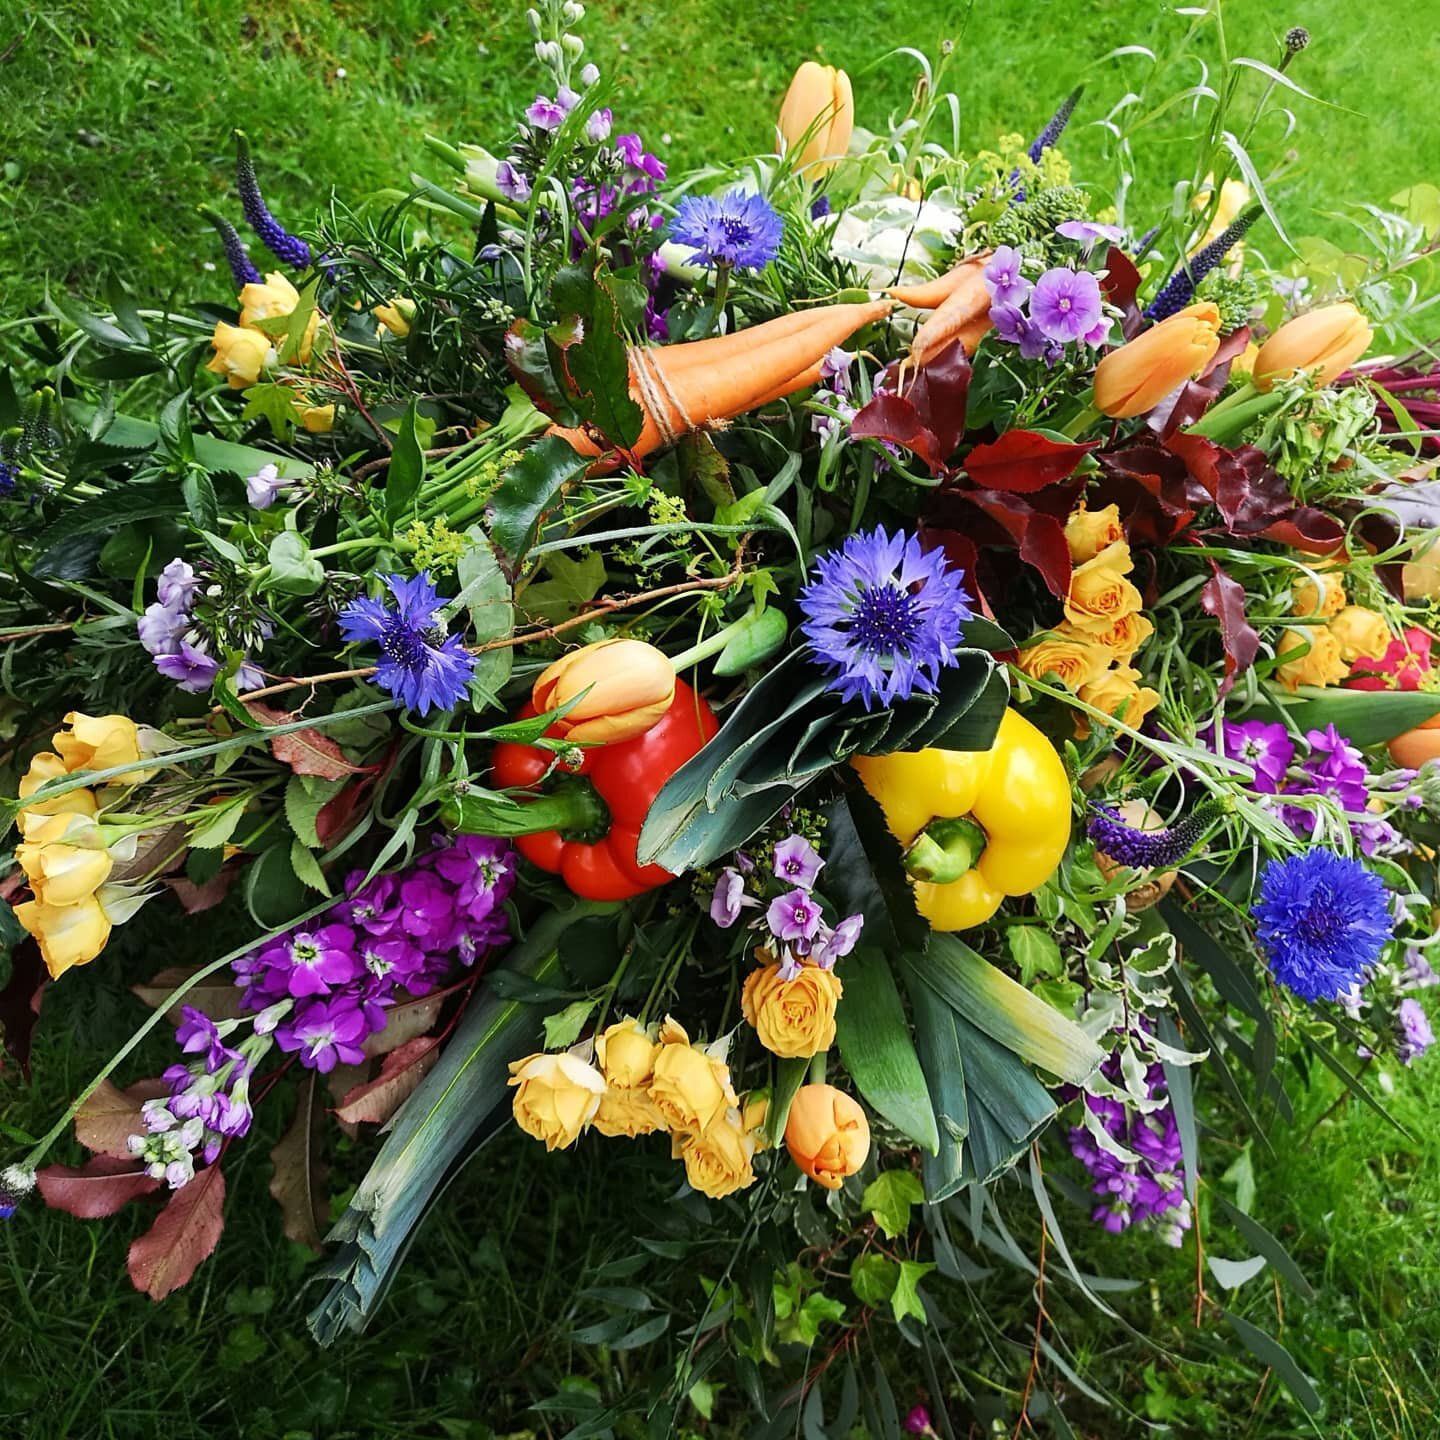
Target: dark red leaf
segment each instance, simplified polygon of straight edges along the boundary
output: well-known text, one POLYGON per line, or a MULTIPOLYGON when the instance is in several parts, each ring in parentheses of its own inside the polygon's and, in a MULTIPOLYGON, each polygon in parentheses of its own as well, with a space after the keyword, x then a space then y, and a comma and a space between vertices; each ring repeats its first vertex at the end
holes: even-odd
POLYGON ((1345 529, 1334 517, 1311 506, 1298 505, 1285 517, 1268 526, 1260 533, 1260 537, 1290 546, 1310 554, 1326 556, 1332 555, 1344 545, 1345 529))
POLYGON ((850 422, 850 435, 859 438, 875 438, 902 446, 920 458, 934 474, 945 469, 945 456, 939 439, 924 423, 914 405, 908 398, 887 391, 875 394, 850 422))
POLYGON ((1225 675, 1218 692, 1221 698, 1228 694, 1240 674, 1252 665, 1259 651, 1260 639, 1258 632, 1249 624, 1245 609, 1246 594, 1243 586, 1211 560, 1212 575, 1201 591, 1200 605, 1209 614, 1218 618, 1225 652, 1225 675))
POLYGON ((163 1182, 148 1176, 133 1157, 124 1159, 106 1155, 96 1155, 79 1168, 60 1165, 47 1166, 36 1172, 37 1186, 46 1205, 82 1219, 97 1219, 112 1216, 133 1200, 160 1188, 163 1182))
POLYGON ((50 981, 36 941, 28 936, 11 949, 11 976, 4 988, 0 990, 0 1028, 3 1032, 4 1048, 16 1062, 27 1082, 30 1077, 30 1060, 34 1030, 37 1024, 44 990, 50 981))
POLYGON ((126 1144, 130 1136, 144 1131, 146 1127, 141 1119, 141 1108, 144 1102, 170 1093, 170 1085, 159 1079, 143 1080, 122 1091, 107 1079, 83 1102, 75 1118, 75 1138, 87 1149, 98 1154, 124 1160, 133 1165, 134 1159, 126 1144))
POLYGON ((964 573, 966 589, 975 597, 985 618, 995 621, 995 616, 979 581, 979 552, 975 541, 969 536, 949 528, 926 526, 922 520, 918 533, 923 548, 927 551, 938 548, 942 551, 951 567, 964 573))
POLYGON ((980 488, 1016 493, 1027 493, 1040 490, 1070 476, 1087 453, 1098 446, 1099 442, 1061 442, 1030 430, 1010 430, 993 443, 976 445, 965 459, 965 470, 974 484, 980 488))
POLYGON ((1039 512, 1025 500, 1011 494, 979 489, 965 492, 965 498, 1002 526, 1014 542, 1023 561, 1038 571, 1050 592, 1062 600, 1069 593, 1072 565, 1062 523, 1052 515, 1039 512))
POLYGON ((198 1171, 189 1183, 175 1191, 149 1231, 131 1244, 127 1258, 127 1267, 134 1287, 157 1302, 190 1281, 200 1263, 212 1253, 224 1228, 225 1181, 217 1163, 198 1171))
POLYGON ((413 1092, 438 1059, 439 1037, 420 1036, 405 1043, 386 1056, 380 1075, 371 1082, 357 1086, 346 1094, 336 1114, 342 1121, 384 1124, 413 1092))
POLYGON ((1101 282, 1102 291, 1107 301, 1123 311, 1134 308, 1138 291, 1142 282, 1140 273, 1129 256, 1117 246, 1111 245, 1107 253, 1106 264, 1106 273, 1101 282))
POLYGON ((900 381, 898 365, 890 368, 898 373, 896 383, 902 384, 904 397, 911 403, 923 424, 937 437, 941 453, 948 459, 959 444, 965 432, 966 412, 972 368, 961 341, 954 341, 918 370, 911 370, 904 380, 900 381))
POLYGON ((1098 457, 1106 478, 1098 489, 1094 504, 1117 503, 1129 540, 1166 546, 1191 524, 1198 509, 1209 500, 1203 488, 1191 478, 1181 458, 1156 445, 1138 445, 1098 457))
POLYGON ((1241 326, 1222 338, 1215 353, 1197 377, 1202 380, 1209 379, 1217 390, 1223 386, 1229 374, 1228 364, 1244 352, 1251 339, 1250 326, 1241 326))
POLYGON ((236 866, 223 866, 212 878, 202 885, 197 885, 184 876, 171 876, 163 882, 175 893, 186 914, 200 913, 221 903, 228 893, 237 873, 236 866))
MULTIPOLYGON (((372 773, 376 767, 356 765, 349 761, 337 741, 314 729, 303 729, 275 737, 270 743, 272 755, 281 762, 289 765, 294 773, 334 780, 372 773)), ((268 725, 284 724, 299 718, 293 713, 281 711, 257 702, 249 702, 247 707, 254 716, 268 725)))

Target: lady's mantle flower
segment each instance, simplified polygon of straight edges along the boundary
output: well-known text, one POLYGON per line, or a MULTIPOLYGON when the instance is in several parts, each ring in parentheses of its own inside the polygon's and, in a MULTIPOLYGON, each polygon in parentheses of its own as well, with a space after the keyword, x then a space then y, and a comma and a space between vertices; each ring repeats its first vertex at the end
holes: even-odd
POLYGON ((1104 316, 1099 282, 1093 273, 1057 267, 1045 272, 1036 283, 1030 298, 1029 309, 1032 320, 1048 338, 1061 343, 1069 343, 1083 340, 1092 345, 1103 343, 1111 324, 1104 316))
POLYGON ((1361 981, 1367 968, 1377 961, 1393 929, 1383 881, 1359 862, 1322 848, 1270 862, 1262 873, 1259 898, 1252 907, 1258 935, 1273 973, 1282 984, 1307 1001, 1334 999, 1361 981))
POLYGON ((426 571, 407 580, 395 574, 384 579, 396 602, 395 611, 366 596, 350 602, 339 614, 341 632, 348 641, 377 641, 382 652, 376 675, 377 684, 423 716, 432 708, 451 709, 465 698, 476 659, 465 651, 459 635, 446 635, 436 618, 442 602, 426 571))
POLYGON ((777 256, 783 232, 783 220, 763 197, 736 188, 721 197, 687 195, 681 199, 677 215, 670 226, 673 240, 692 249, 691 263, 709 267, 725 266, 740 270, 760 271, 777 256))
POLYGON ((916 538, 877 530, 853 535, 838 549, 817 560, 818 578, 803 590, 798 601, 807 618, 802 629, 818 663, 836 672, 829 683, 845 700, 860 698, 867 710, 908 698, 917 690, 934 692, 941 669, 955 663, 963 622, 974 618, 960 572, 949 569, 941 551, 924 552, 916 538))

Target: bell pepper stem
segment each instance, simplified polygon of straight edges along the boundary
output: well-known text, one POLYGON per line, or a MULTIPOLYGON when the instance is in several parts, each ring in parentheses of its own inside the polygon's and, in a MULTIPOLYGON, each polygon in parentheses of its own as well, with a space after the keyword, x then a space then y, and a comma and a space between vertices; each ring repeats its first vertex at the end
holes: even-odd
POLYGON ((903 865, 908 874, 920 881, 937 884, 950 884, 974 867, 984 849, 987 838, 984 829, 975 821, 965 817, 935 819, 916 838, 903 854, 903 865))
POLYGON ((594 842, 606 835, 610 825, 610 811, 595 786, 585 777, 568 777, 555 782, 549 789, 526 798, 496 795, 451 797, 441 807, 441 821, 449 827, 463 833, 510 838, 556 830, 566 840, 594 842))

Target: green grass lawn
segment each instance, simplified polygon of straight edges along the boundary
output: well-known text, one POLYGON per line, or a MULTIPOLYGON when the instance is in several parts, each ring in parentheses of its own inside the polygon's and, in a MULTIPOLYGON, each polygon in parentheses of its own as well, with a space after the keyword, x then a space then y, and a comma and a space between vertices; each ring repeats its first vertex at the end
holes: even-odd
MULTIPOLYGON (((666 1199, 665 1166, 640 1153, 602 1163, 599 1146, 548 1158, 512 1136, 451 1191, 368 1337, 322 1355, 302 1331, 310 1257, 281 1238, 266 1194, 267 1152, 286 1117, 272 1114, 234 1167, 232 1219, 218 1256, 183 1295, 159 1308, 131 1293, 122 1266, 140 1216, 88 1225, 32 1207, 0 1231, 0 1436, 43 1440, 215 1437, 482 1437, 536 1423, 518 1407, 537 1377, 557 1383, 574 1359, 562 1336, 583 1258, 606 1253, 618 1194, 666 1199)), ((210 231, 193 209, 205 200, 232 213, 230 131, 250 132, 273 209, 298 225, 334 189, 352 200, 426 170, 425 133, 500 145, 531 90, 521 6, 390 0, 258 0, 244 7, 199 0, 44 1, 0 16, 0 288, 7 319, 37 308, 46 287, 95 293, 112 274, 149 298, 225 300, 229 285, 210 231)), ((1306 1423, 1222 1336, 1189 1330, 1194 1258, 1069 1224, 1082 1268, 1145 1278, 1124 1309, 1139 1329, 1198 1359, 1178 1366, 1097 1325, 1087 1357, 1146 1417, 1180 1435, 1431 1439, 1440 1432, 1440 1276, 1432 1257, 1440 1210, 1440 1060, 1397 1078, 1393 1107, 1417 1138, 1400 1136, 1351 1102, 1317 1124, 1335 1097, 1318 1084, 1270 1157, 1256 1150, 1257 1211, 1322 1289, 1313 1307, 1283 1295, 1285 1340, 1328 1397, 1322 1421, 1306 1423)), ((1139 58, 1102 60, 1113 47, 1140 43, 1170 57, 1188 21, 1149 0, 869 0, 592 3, 585 31, 594 60, 621 84, 616 120, 639 129, 678 168, 766 147, 778 96, 797 61, 815 55, 851 70, 863 121, 903 104, 915 70, 888 49, 954 38, 965 144, 982 147, 1004 130, 1035 131, 1073 84, 1090 86, 1066 151, 1102 190, 1115 179, 1096 119, 1147 75, 1139 58)), ((1289 73, 1328 104, 1295 99, 1296 132, 1263 129, 1253 146, 1263 168, 1286 167, 1275 193, 1296 231, 1343 237, 1342 203, 1385 198, 1434 172, 1440 134, 1429 78, 1440 66, 1432 0, 1391 0, 1383 6, 1300 0, 1285 9, 1237 0, 1225 11, 1229 51, 1273 61, 1284 28, 1307 24, 1314 42, 1289 73)), ((48 1003, 32 1088, 0 1075, 0 1119, 37 1134, 143 1012, 124 984, 178 958, 128 954, 117 943, 102 964, 72 975, 48 1003)), ((1157 124, 1141 155, 1132 215, 1164 207, 1196 121, 1177 109, 1157 124)), ((1014 1276, 1000 1295, 1023 1338, 1032 1316, 1028 1287, 1014 1276)), ((343 1145, 333 1157, 339 1188, 362 1172, 366 1150, 343 1145)), ((1244 1293, 1258 1323, 1277 1324, 1266 1276, 1244 1293)), ((1167 67, 1160 94, 1203 78, 1195 60, 1167 67)), ((1212 1145, 1212 1172, 1236 1158, 1212 1145)))

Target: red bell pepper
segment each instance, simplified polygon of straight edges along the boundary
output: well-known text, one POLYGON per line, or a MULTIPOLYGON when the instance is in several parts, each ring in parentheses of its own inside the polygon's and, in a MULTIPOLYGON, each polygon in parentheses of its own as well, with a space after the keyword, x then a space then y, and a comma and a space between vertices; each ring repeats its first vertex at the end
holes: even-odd
MULTIPOLYGON (((555 817, 549 829, 515 836, 517 847, 540 868, 560 875, 573 893, 589 900, 627 899, 666 883, 675 877, 658 865, 637 863, 638 836, 650 807, 666 781, 715 734, 719 726, 706 702, 677 678, 672 706, 654 726, 632 739, 583 750, 577 767, 554 765, 554 754, 528 745, 508 742, 497 744, 492 757, 493 781, 498 788, 541 788, 543 794, 533 805, 538 818, 555 817)), ((515 718, 527 718, 538 712, 528 702, 515 718)))

